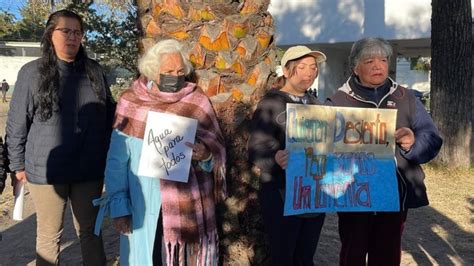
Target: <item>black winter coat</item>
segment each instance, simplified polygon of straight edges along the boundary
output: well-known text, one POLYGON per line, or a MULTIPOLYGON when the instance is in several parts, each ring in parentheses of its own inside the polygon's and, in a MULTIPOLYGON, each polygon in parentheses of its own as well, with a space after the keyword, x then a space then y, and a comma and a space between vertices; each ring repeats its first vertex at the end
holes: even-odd
POLYGON ((39 71, 40 59, 28 63, 21 68, 13 94, 8 115, 6 132, 8 137, 7 145, 11 171, 25 170, 29 182, 37 184, 68 184, 103 179, 107 151, 109 142, 115 105, 105 80, 105 76, 100 66, 93 60, 85 58, 69 63, 58 59, 59 83, 59 104, 53 108, 52 117, 45 121, 39 120, 39 113, 37 94, 39 86, 40 75, 39 71), (98 77, 100 89, 99 96, 93 91, 91 83, 85 69, 85 60, 89 60, 87 65, 93 69, 93 73, 98 77))
POLYGON ((276 186, 281 190, 285 190, 285 172, 276 162, 274 158, 277 151, 285 149, 286 129, 286 103, 307 104, 319 105, 320 103, 315 96, 307 92, 303 97, 298 97, 290 95, 277 89, 272 89, 265 95, 259 103, 252 119, 250 131, 250 136, 248 144, 249 162, 259 169, 257 174, 260 178, 260 182, 275 182, 276 186))

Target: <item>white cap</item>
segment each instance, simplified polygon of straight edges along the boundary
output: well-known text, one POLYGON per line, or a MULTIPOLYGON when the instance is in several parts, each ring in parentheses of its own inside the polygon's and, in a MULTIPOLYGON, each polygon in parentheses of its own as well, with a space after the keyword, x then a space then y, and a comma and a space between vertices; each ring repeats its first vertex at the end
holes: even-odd
POLYGON ((284 67, 287 63, 289 61, 297 59, 302 57, 306 55, 310 55, 316 58, 317 63, 321 63, 325 61, 326 61, 326 55, 320 51, 313 51, 308 48, 309 47, 303 46, 294 46, 290 48, 289 48, 284 54, 281 60, 281 66, 284 67))

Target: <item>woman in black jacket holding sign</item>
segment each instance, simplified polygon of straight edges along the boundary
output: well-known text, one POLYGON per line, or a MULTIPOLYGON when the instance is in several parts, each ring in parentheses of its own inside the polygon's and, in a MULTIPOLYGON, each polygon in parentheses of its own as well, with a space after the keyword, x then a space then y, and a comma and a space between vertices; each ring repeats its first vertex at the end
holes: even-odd
POLYGON ((268 92, 259 103, 253 117, 250 131, 251 135, 248 143, 249 159, 253 166, 253 173, 260 178, 260 186, 259 197, 262 210, 264 225, 270 247, 272 265, 313 265, 313 258, 319 238, 325 215, 321 214, 315 214, 307 217, 289 216, 283 216, 285 181, 285 171, 288 160, 288 153, 285 149, 286 103, 307 104, 320 104, 316 97, 308 91, 318 74, 318 64, 326 61, 326 56, 321 51, 312 51, 304 46, 295 46, 288 49, 283 56, 281 62, 283 69, 283 76, 278 79, 276 87, 268 92))

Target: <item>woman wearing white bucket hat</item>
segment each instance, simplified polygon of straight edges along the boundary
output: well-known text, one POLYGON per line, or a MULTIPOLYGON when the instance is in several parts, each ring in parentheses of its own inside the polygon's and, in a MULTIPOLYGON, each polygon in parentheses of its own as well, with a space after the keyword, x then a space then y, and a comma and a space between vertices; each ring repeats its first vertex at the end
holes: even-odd
POLYGON ((259 198, 262 210, 263 220, 271 255, 271 265, 313 265, 313 258, 324 221, 325 214, 317 214, 305 216, 283 216, 285 181, 285 171, 288 160, 288 153, 285 149, 286 103, 305 104, 320 104, 317 98, 307 91, 313 83, 318 74, 318 64, 326 61, 326 56, 321 51, 313 51, 305 46, 293 46, 286 51, 282 58, 281 63, 283 70, 283 76, 279 77, 274 85, 274 89, 270 90, 259 103, 252 119, 248 146, 249 154, 249 159, 253 166, 254 173, 259 176, 260 184, 259 198))

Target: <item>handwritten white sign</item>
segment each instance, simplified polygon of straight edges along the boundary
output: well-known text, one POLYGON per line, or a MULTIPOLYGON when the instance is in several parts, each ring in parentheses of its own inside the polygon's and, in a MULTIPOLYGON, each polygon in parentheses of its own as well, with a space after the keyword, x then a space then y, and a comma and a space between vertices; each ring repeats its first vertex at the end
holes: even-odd
POLYGON ((187 183, 191 163, 192 149, 185 145, 186 142, 194 143, 195 136, 197 128, 197 120, 176 115, 149 111, 148 114, 138 171, 138 175, 163 179, 187 183))

